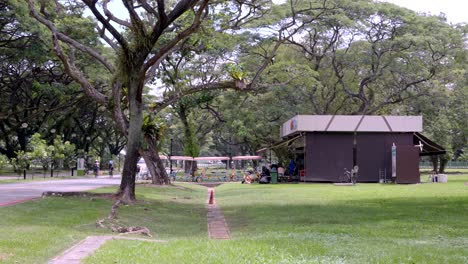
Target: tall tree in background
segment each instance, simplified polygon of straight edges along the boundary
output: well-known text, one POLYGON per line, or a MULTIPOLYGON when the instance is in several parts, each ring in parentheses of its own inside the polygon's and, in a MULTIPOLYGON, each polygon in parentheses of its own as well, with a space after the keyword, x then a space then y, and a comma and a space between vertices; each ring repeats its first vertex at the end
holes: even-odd
MULTIPOLYGON (((272 138, 278 138, 277 127, 295 113, 314 114, 412 114, 402 109, 419 98, 425 104, 436 105, 440 111, 449 103, 452 93, 463 94, 460 86, 450 92, 453 80, 464 80, 460 75, 448 74, 452 71, 459 72, 454 66, 460 59, 466 66, 466 59, 463 55, 463 33, 445 22, 443 17, 428 17, 419 15, 409 10, 387 3, 375 3, 371 1, 326 1, 326 11, 317 19, 312 19, 306 12, 298 16, 293 16, 288 5, 283 5, 279 16, 295 18, 298 25, 303 23, 295 37, 285 39, 287 44, 279 49, 264 79, 275 79, 285 84, 279 89, 273 88, 258 93, 251 97, 222 95, 230 98, 226 102, 223 112, 226 122, 223 131, 235 131, 240 141, 250 145, 251 150, 259 146, 268 146, 272 138), (438 103, 437 94, 444 94, 443 103, 438 103)), ((436 112, 428 110, 425 115, 429 121, 440 120, 439 124, 425 120, 429 135, 433 124, 440 130, 439 135, 448 135, 455 122, 450 122, 452 126, 446 126, 442 119, 430 118, 437 116, 436 112)), ((451 110, 441 116, 449 114, 463 121, 464 115, 451 110)), ((300 9, 302 5, 308 5, 310 1, 297 1, 293 8, 300 9)), ((455 105, 463 109, 462 96, 455 105)), ((441 138, 440 142, 450 142, 449 138, 441 138)), ((244 65, 253 64, 246 58, 244 65)), ((461 133, 458 125, 455 134, 461 133)), ((217 137, 227 133, 221 131, 217 137)))
POLYGON ((14 152, 20 149, 25 151, 29 138, 38 131, 52 141, 56 134, 50 133, 51 129, 55 129, 57 134, 63 134, 68 140, 73 131, 59 130, 60 125, 72 121, 71 113, 75 112, 76 106, 80 104, 88 104, 89 100, 83 98, 80 87, 65 73, 59 61, 53 55, 48 42, 41 38, 41 33, 37 31, 37 27, 25 21, 20 12, 16 12, 8 2, 3 1, 0 6, 0 91, 2 95, 0 99, 0 153, 5 154, 11 159, 15 156, 14 152))
MULTIPOLYGON (((304 94, 312 104, 312 112, 316 114, 335 113, 358 114, 376 114, 411 98, 428 95, 438 78, 453 61, 454 54, 463 47, 461 35, 440 17, 426 17, 392 4, 362 1, 329 1, 328 4, 336 7, 333 13, 321 19, 306 24, 301 31, 300 37, 288 39, 289 44, 300 53, 296 57, 300 64, 307 65, 312 74, 304 75, 310 79, 304 94)), ((306 16, 301 19, 307 20, 306 16)))

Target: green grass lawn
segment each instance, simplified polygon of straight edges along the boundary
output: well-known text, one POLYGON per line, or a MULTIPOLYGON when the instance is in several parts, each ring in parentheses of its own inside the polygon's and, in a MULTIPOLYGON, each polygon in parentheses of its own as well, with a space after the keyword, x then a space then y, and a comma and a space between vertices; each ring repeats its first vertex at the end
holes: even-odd
POLYGON ((145 242, 113 241, 108 243, 95 254, 87 259, 85 263, 125 263, 130 259, 135 263, 468 263, 468 187, 463 184, 468 181, 468 176, 451 176, 448 184, 397 185, 363 184, 356 186, 335 186, 328 184, 250 185, 226 184, 217 188, 217 200, 223 209, 226 218, 231 229, 233 239, 229 241, 210 241, 205 232, 200 232, 198 236, 184 237, 168 237, 169 242, 164 244, 156 244, 145 242))
MULTIPOLYGON (((336 186, 329 184, 311 184, 243 185, 239 183, 225 184, 216 188, 217 203, 223 208, 233 238, 228 241, 216 241, 207 239, 206 206, 207 191, 205 187, 188 184, 180 184, 175 187, 138 187, 137 194, 143 201, 131 206, 124 206, 119 209, 119 219, 123 224, 148 226, 155 239, 167 240, 167 244, 136 241, 109 241, 94 254, 86 259, 84 263, 468 263, 468 187, 463 183, 468 182, 468 175, 458 176, 449 176, 449 184, 398 185, 362 184, 355 186, 336 186)), ((0 263, 44 263, 87 235, 109 232, 95 227, 95 222, 108 214, 111 202, 106 200, 83 198, 49 198, 0 209, 0 263)), ((99 192, 108 192, 113 189, 100 189, 99 192)))
MULTIPOLYGON (((107 216, 110 211, 112 201, 94 198, 47 198, 7 207, 0 207, 0 263, 45 263, 79 241, 90 235, 112 234, 110 231, 96 227, 96 221, 107 216)), ((206 211, 204 203, 206 199, 206 188, 201 186, 190 186, 190 188, 176 187, 138 187, 137 194, 139 198, 146 200, 131 206, 123 206, 120 211, 120 221, 125 224, 132 225, 144 225, 148 227, 156 239, 188 239, 200 237, 207 232, 206 227, 206 211)), ((99 192, 114 192, 115 188, 99 189, 99 192)), ((107 260, 102 263, 109 263, 107 260)))

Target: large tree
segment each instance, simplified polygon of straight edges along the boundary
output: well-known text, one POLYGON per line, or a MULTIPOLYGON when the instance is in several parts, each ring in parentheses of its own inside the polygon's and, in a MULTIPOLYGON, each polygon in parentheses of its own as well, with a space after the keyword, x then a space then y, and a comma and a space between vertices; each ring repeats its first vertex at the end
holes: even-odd
MULTIPOLYGON (((121 1, 128 15, 128 19, 118 17, 108 9, 109 0, 98 1, 85 0, 79 3, 28 0, 28 5, 32 16, 46 27, 51 33, 55 52, 62 62, 67 73, 81 85, 87 96, 112 110, 114 120, 123 134, 127 136, 126 156, 122 175, 122 179, 118 194, 123 201, 135 200, 135 184, 136 164, 140 155, 143 155, 153 175, 160 176, 160 181, 168 183, 167 175, 159 158, 157 146, 157 133, 145 133, 159 130, 149 128, 154 122, 147 122, 144 136, 142 133, 144 105, 142 95, 145 84, 153 79, 161 61, 179 48, 181 43, 199 29, 202 22, 221 10, 238 15, 228 17, 227 24, 239 26, 249 22, 249 18, 257 18, 272 5, 271 1, 231 1, 212 2, 221 5, 209 11, 209 0, 151 1, 141 0, 137 1, 127 0, 121 1), (115 51, 115 57, 104 56, 100 51, 78 41, 63 29, 73 25, 74 20, 80 20, 84 6, 93 14, 101 39, 115 51), (82 53, 99 62, 113 76, 108 81, 108 86, 112 88, 111 95, 98 90, 87 74, 75 64, 75 53, 82 53), (146 142, 147 150, 142 150, 141 145, 143 138, 146 142)), ((185 95, 205 90, 225 88, 249 89, 266 67, 270 57, 265 57, 265 63, 260 63, 257 73, 248 84, 241 79, 213 83, 201 79, 194 85, 181 90, 174 90, 165 94, 165 98, 153 105, 152 110, 157 113, 167 106, 176 102, 185 95)))
MULTIPOLYGON (((195 32, 204 18, 207 14, 208 0, 186 0, 175 2, 158 1, 154 2, 140 1, 126 1, 122 2, 129 16, 129 20, 121 19, 108 10, 108 0, 101 1, 102 9, 98 8, 98 2, 86 0, 82 2, 89 9, 94 16, 98 25, 100 35, 105 42, 115 50, 116 57, 113 61, 104 56, 98 51, 77 41, 71 36, 63 32, 59 26, 70 21, 74 15, 82 15, 66 12, 72 10, 76 10, 77 5, 51 1, 40 1, 36 7, 36 1, 28 0, 31 15, 51 31, 55 52, 60 59, 69 75, 79 83, 87 95, 101 104, 111 108, 113 112, 115 120, 123 134, 127 136, 126 156, 119 193, 123 201, 130 201, 135 199, 135 183, 136 165, 140 155, 142 135, 141 131, 143 123, 143 90, 148 77, 147 73, 166 56, 175 49, 180 42, 195 32), (76 66, 73 54, 77 51, 85 52, 95 60, 99 61, 114 76, 109 82, 113 94, 105 94, 98 90, 81 69, 76 66), (173 26, 185 16, 191 17, 192 22, 185 27, 178 29, 173 26), (124 32, 118 30, 116 25, 126 28, 124 32), (124 114, 123 108, 128 109, 128 114, 124 114), (122 98, 126 105, 122 106, 122 98)), ((157 159, 157 150, 153 149, 152 157, 157 159)), ((167 177, 159 165, 159 174, 167 177)))

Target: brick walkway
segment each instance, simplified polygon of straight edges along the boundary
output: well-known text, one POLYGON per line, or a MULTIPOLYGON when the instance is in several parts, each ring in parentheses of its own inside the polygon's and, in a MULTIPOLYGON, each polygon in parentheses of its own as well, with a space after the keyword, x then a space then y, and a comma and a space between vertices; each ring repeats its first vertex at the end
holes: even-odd
POLYGON ((49 262, 49 264, 79 264, 81 261, 83 259, 90 255, 106 242, 112 239, 121 239, 134 240, 154 242, 164 242, 166 241, 137 238, 132 237, 114 236, 89 236, 60 255, 49 262))
POLYGON ((227 225, 222 211, 216 203, 214 196, 214 188, 208 188, 208 200, 207 204, 208 208, 208 213, 207 217, 208 223, 208 234, 211 239, 230 239, 229 229, 227 225), (212 203, 209 202, 212 201, 212 203))

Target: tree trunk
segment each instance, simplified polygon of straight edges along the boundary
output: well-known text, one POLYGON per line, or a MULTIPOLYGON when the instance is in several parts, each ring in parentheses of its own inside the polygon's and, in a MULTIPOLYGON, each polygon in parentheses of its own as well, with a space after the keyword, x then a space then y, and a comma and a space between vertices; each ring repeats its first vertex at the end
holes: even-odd
MULTIPOLYGON (((194 132, 189 122, 188 117, 188 111, 186 107, 182 104, 180 104, 178 113, 184 128, 184 154, 191 157, 199 157, 199 144, 197 140, 194 132)), ((184 169, 185 173, 189 173, 194 178, 197 167, 196 161, 186 161, 185 164, 186 165, 184 169)))
POLYGON ((434 155, 430 157, 431 159, 432 164, 433 168, 433 171, 437 173, 438 171, 438 158, 440 158, 436 155, 434 155))
POLYGON ((192 177, 195 177, 196 171, 198 170, 198 166, 197 161, 193 160, 195 161, 192 161, 192 171, 191 173, 192 177))
POLYGON ((440 162, 439 173, 442 173, 442 175, 445 171, 446 166, 448 162, 447 156, 445 155, 441 155, 440 158, 440 162))
POLYGON ((135 192, 135 187, 136 165, 140 156, 139 157, 138 148, 132 147, 132 143, 129 142, 127 145, 127 151, 123 167, 121 183, 117 194, 123 202, 128 203, 133 201, 136 199, 135 192), (130 151, 128 150, 133 149, 130 151))
POLYGON ((149 171, 152 177, 152 184, 162 185, 163 184, 169 184, 170 182, 165 169, 164 165, 160 159, 156 144, 151 138, 145 136, 145 140, 148 146, 148 149, 141 152, 141 154, 145 160, 149 171))
POLYGON ((122 174, 122 178, 118 193, 117 194, 122 201, 127 203, 135 200, 135 178, 137 171, 137 163, 140 157, 139 151, 141 146, 141 130, 143 122, 142 105, 140 100, 138 100, 138 95, 136 87, 129 86, 129 94, 128 94, 130 118, 129 119, 129 124, 125 159, 122 174))

